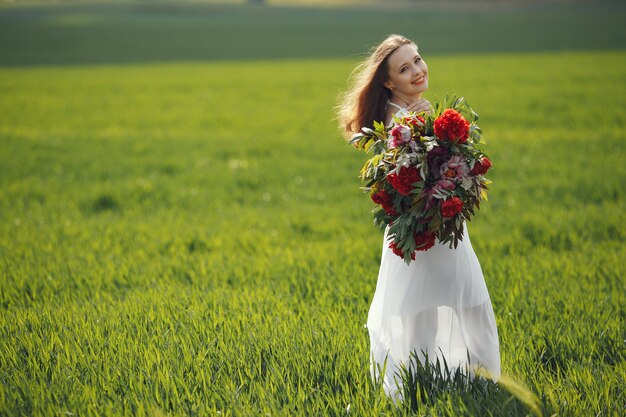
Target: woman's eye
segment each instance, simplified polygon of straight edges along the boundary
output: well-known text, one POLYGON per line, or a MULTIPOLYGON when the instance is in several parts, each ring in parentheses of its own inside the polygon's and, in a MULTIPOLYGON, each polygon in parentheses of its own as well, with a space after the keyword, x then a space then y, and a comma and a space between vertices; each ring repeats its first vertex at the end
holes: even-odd
POLYGON ((407 68, 408 67, 402 67, 400 72, 404 72, 407 68))
POLYGON ((421 61, 421 57, 420 59, 419 57, 415 59, 415 63, 419 63, 417 62, 421 61))

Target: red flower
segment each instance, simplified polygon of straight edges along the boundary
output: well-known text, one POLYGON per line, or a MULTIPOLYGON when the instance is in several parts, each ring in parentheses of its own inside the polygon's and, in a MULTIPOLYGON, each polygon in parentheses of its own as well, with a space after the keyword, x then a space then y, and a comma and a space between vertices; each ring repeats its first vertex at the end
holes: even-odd
POLYGON ((425 231, 423 232, 414 234, 414 237, 416 245, 416 250, 421 251, 426 251, 435 245, 435 234, 429 231, 425 231))
POLYGON ((393 173, 388 175, 387 178, 388 182, 392 185, 393 188, 397 190, 400 195, 406 196, 410 194, 413 188, 413 184, 417 182, 422 180, 419 172, 417 168, 413 166, 408 167, 402 167, 398 173, 399 174, 393 173))
POLYGON ((370 196, 376 205, 377 204, 383 205, 387 205, 391 202, 391 197, 385 190, 381 190, 370 196))
POLYGON ((441 140, 448 140, 457 143, 465 143, 469 135, 469 124, 461 114, 455 110, 451 109, 446 109, 443 114, 434 121, 434 131, 436 136, 441 140))
POLYGON ((424 130, 425 124, 426 123, 424 118, 416 115, 417 116, 410 116, 406 117, 405 122, 417 128, 419 133, 420 132, 424 130))
POLYGON ((476 161, 474 166, 470 172, 471 175, 482 175, 486 174, 488 170, 492 167, 492 163, 489 158, 485 157, 476 160, 476 161))
MULTIPOLYGON (((422 232, 413 234, 415 240, 416 246, 416 251, 426 251, 434 246, 436 237, 435 234, 429 231, 422 232)), ((389 247, 393 252, 396 255, 404 259, 404 254, 402 250, 398 248, 396 242, 391 242, 389 247)), ((415 250, 411 255, 411 259, 414 260, 416 259, 416 255, 415 250)))
MULTIPOLYGON (((395 242, 392 242, 389 246, 389 247, 393 252, 396 255, 404 259, 404 255, 401 249, 397 247, 397 246, 395 242)), ((411 259, 414 260, 415 260, 415 253, 414 251, 411 255, 411 259)))
POLYGON ((441 214, 445 217, 449 217, 449 218, 453 217, 457 214, 460 213, 463 207, 463 202, 457 197, 452 197, 442 203, 441 208, 441 214))
POLYGON ((376 205, 377 204, 381 205, 388 215, 394 216, 398 214, 397 213, 393 206, 393 200, 392 196, 388 194, 385 190, 381 190, 370 196, 376 205))

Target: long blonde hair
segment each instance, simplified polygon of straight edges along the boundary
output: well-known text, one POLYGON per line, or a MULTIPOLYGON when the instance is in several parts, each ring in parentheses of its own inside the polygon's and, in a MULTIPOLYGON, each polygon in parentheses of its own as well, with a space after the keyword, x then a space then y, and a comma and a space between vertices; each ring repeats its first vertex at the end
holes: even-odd
POLYGON ((388 79, 388 57, 402 45, 409 44, 418 47, 413 41, 401 35, 391 34, 375 48, 364 61, 359 64, 352 73, 350 79, 350 87, 341 97, 337 112, 340 127, 348 139, 363 127, 371 127, 374 121, 385 121, 387 101, 391 96, 391 91, 383 85, 388 79))

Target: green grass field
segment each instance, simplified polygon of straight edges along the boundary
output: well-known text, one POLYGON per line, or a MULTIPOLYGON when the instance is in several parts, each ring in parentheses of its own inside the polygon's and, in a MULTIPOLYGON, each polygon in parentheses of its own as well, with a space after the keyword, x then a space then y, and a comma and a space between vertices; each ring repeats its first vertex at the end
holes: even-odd
MULTIPOLYGON (((243 56, 236 38, 229 45, 239 54, 235 60, 164 52, 162 61, 131 55, 134 47, 109 49, 101 62, 97 55, 59 50, 56 62, 46 43, 45 28, 29 41, 0 26, 0 43, 33 42, 19 54, 3 54, 0 80, 0 416, 41 415, 402 416, 406 415, 469 416, 617 416, 626 413, 626 298, 625 195, 626 55, 623 37, 566 53, 551 45, 531 51, 508 53, 486 39, 469 53, 423 53, 430 68, 431 100, 449 93, 463 94, 480 115, 488 152, 494 162, 489 200, 469 227, 494 305, 501 345, 504 384, 481 391, 443 390, 415 412, 408 407, 395 408, 370 381, 366 316, 375 287, 382 237, 370 222, 371 200, 359 190, 358 171, 366 156, 345 144, 333 119, 333 107, 355 62, 356 33, 350 42, 322 58, 322 45, 305 58, 298 47, 268 55, 281 61, 243 56)), ((36 7, 21 21, 14 16, 26 9, 3 7, 0 18, 26 31, 35 15, 49 17, 46 7, 36 7)), ((101 32, 85 31, 83 45, 104 43, 101 32)), ((139 31, 136 45, 147 44, 156 27, 139 31)), ((232 12, 226 16, 238 22, 252 21, 250 15, 232 12)), ((390 31, 383 21, 372 30, 379 35, 390 31)), ((578 19, 565 13, 563 29, 578 19)), ((609 16, 615 21, 625 21, 623 11, 609 16)), ((204 40, 190 37, 199 51, 204 40)), ((312 25, 328 21, 309 17, 312 25)), ((335 12, 319 9, 322 18, 335 12)), ((601 33, 600 23, 589 30, 601 33)))
POLYGON ((492 8, 468 6, 469 0, 439 0, 440 5, 414 1, 415 6, 399 7, 395 1, 392 7, 383 7, 391 1, 380 0, 381 6, 367 7, 304 8, 298 7, 262 7, 206 4, 201 2, 144 1, 83 4, 79 1, 56 5, 5 5, 0 2, 0 66, 64 65, 225 60, 275 59, 352 58, 363 55, 369 46, 375 45, 390 32, 401 33, 416 39, 425 54, 466 54, 476 52, 522 52, 605 49, 623 49, 626 43, 623 27, 626 21, 626 7, 615 0, 566 1, 566 5, 547 1, 529 6, 522 0, 495 0, 492 8))

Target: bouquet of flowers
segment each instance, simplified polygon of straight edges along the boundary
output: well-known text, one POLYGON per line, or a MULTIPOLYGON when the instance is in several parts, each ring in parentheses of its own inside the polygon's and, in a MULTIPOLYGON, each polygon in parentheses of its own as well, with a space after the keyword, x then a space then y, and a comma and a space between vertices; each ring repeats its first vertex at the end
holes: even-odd
POLYGON ((367 160, 361 170, 360 177, 365 185, 362 189, 370 194, 372 200, 378 205, 373 211, 374 223, 383 228, 389 226, 388 237, 393 239, 389 247, 408 264, 415 259, 415 251, 425 251, 434 246, 436 239, 456 248, 463 235, 465 221, 470 220, 486 195, 487 185, 491 182, 484 177, 492 165, 490 160, 479 147, 481 143, 481 130, 477 124, 478 116, 462 98, 447 97, 443 102, 435 102, 432 113, 407 113, 394 119, 390 126, 375 121, 373 129, 364 128, 352 137, 350 143, 366 152, 373 151, 374 156, 367 160))

